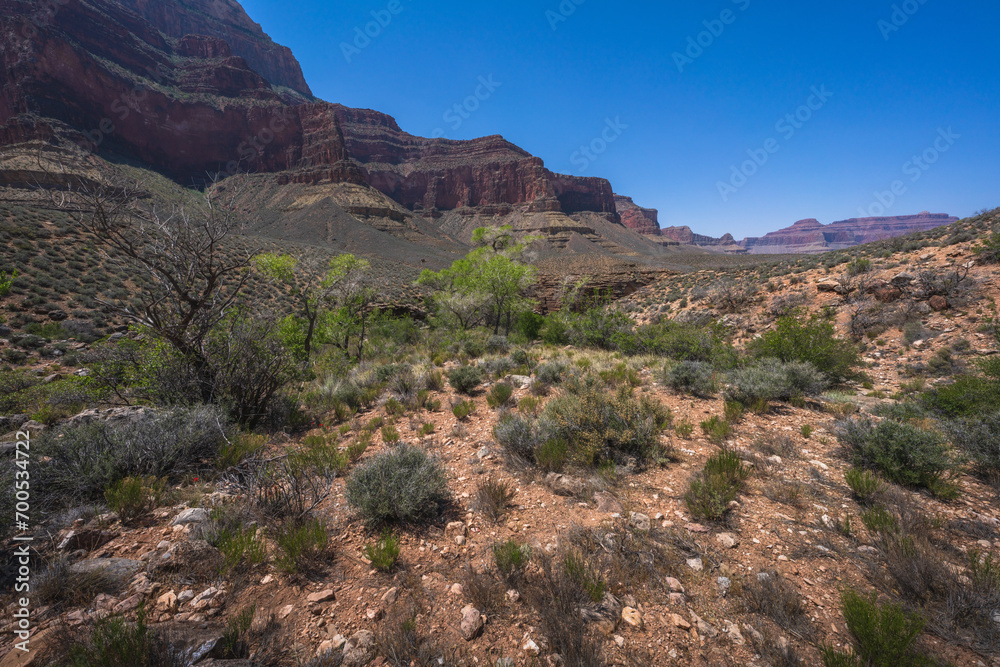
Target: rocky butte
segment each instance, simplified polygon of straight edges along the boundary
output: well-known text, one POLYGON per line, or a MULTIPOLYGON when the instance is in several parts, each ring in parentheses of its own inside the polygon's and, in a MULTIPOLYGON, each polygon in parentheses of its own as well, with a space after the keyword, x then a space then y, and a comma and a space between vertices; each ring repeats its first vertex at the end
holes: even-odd
POLYGON ((959 218, 943 214, 932 214, 926 211, 915 215, 890 217, 854 218, 825 225, 814 219, 801 220, 786 228, 769 233, 762 237, 744 239, 739 244, 752 254, 807 253, 815 253, 845 248, 927 230, 957 222, 959 218))

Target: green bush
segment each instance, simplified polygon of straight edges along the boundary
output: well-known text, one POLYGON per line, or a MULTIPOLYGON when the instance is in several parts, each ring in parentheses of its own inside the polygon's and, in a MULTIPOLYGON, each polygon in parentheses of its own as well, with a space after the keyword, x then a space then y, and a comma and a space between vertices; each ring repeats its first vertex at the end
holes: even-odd
POLYGON ((593 603, 599 603, 603 601, 605 594, 609 589, 603 577, 588 565, 585 557, 579 554, 571 552, 564 557, 563 564, 563 569, 568 578, 580 587, 593 603))
POLYGON ((453 414, 459 421, 463 421, 471 415, 475 408, 475 403, 471 401, 463 401, 453 406, 452 410, 453 414))
POLYGON ((996 398, 1000 393, 1000 383, 993 378, 975 375, 965 375, 957 378, 953 383, 935 388, 921 394, 920 400, 923 406, 937 415, 950 419, 976 416, 996 408, 996 398))
POLYGON ((729 510, 729 504, 738 496, 751 471, 734 452, 724 451, 709 458, 702 472, 691 480, 689 488, 684 497, 689 511, 696 519, 720 520, 729 510))
POLYGON ((636 329, 635 342, 632 348, 623 352, 638 354, 651 354, 665 357, 678 361, 698 361, 710 364, 717 369, 726 369, 734 366, 737 358, 735 349, 728 343, 721 327, 717 326, 702 327, 670 321, 665 321, 660 323, 641 326, 636 329))
POLYGON ((872 261, 867 258, 859 257, 848 263, 846 272, 848 276, 854 277, 871 271, 873 267, 872 261))
POLYGON ((208 537, 208 542, 222 553, 223 557, 222 571, 225 573, 245 565, 257 565, 266 561, 266 546, 263 537, 259 535, 256 526, 223 525, 214 530, 208 537))
POLYGON ((531 557, 531 547, 511 539, 495 543, 492 548, 493 557, 498 570, 508 583, 512 583, 519 579, 526 569, 531 557))
POLYGON ((500 335, 493 335, 488 338, 485 344, 485 351, 491 354, 502 354, 507 352, 510 346, 506 336, 500 335))
POLYGON ((109 665, 126 665, 140 667, 169 664, 162 650, 161 643, 146 623, 146 614, 141 606, 135 623, 129 622, 119 615, 107 616, 97 621, 89 637, 84 641, 74 642, 69 646, 64 664, 68 667, 105 667, 109 665))
POLYGON ((839 441, 848 449, 852 464, 882 473, 889 480, 904 486, 927 488, 935 492, 942 490, 945 477, 955 468, 943 437, 936 433, 924 430, 913 425, 889 420, 876 423, 868 416, 844 421, 838 426, 839 441))
POLYGON ((383 572, 391 572, 398 560, 400 552, 399 543, 399 539, 388 530, 385 530, 377 541, 373 544, 366 545, 364 551, 366 557, 375 568, 383 572))
POLYGON ((822 649, 822 657, 825 667, 837 667, 851 665, 859 667, 919 667, 937 665, 936 661, 917 652, 914 643, 925 627, 926 622, 919 615, 906 612, 901 605, 893 604, 880 605, 875 596, 863 596, 848 588, 842 595, 842 609, 847 626, 855 640, 855 649, 847 654, 841 654, 831 647, 822 649))
POLYGON ((276 541, 280 551, 275 561, 278 568, 287 573, 294 573, 298 572, 311 563, 324 551, 328 542, 328 535, 322 522, 317 519, 312 519, 300 524, 292 522, 283 527, 278 534, 276 541))
POLYGON ((977 473, 988 480, 995 481, 1000 480, 1000 412, 994 411, 982 415, 944 423, 944 428, 954 445, 968 454, 977 473))
POLYGON ((154 478, 126 477, 115 482, 105 490, 104 496, 109 509, 118 514, 120 522, 124 525, 129 525, 148 512, 155 508, 157 502, 163 494, 165 485, 165 479, 161 480, 154 478))
POLYGON ((720 445, 728 439, 732 434, 732 427, 729 421, 718 416, 712 416, 710 419, 700 422, 700 427, 705 436, 712 442, 720 445))
POLYGON ((491 409, 495 409, 508 406, 513 402, 513 394, 514 390, 512 385, 505 382, 495 384, 491 387, 487 395, 487 403, 491 409))
POLYGON ((561 382, 567 370, 566 364, 557 362, 549 362, 539 366, 536 371, 536 380, 541 383, 548 385, 554 385, 561 382))
POLYGON ((556 437, 549 439, 537 447, 534 452, 535 463, 541 468, 543 472, 562 472, 569 458, 569 444, 565 439, 556 437))
POLYGON ((980 261, 987 264, 996 264, 1000 263, 1000 232, 995 231, 990 235, 982 240, 982 244, 976 248, 977 255, 980 261))
POLYGON ((679 392, 690 394, 698 397, 707 398, 715 394, 716 390, 715 373, 710 363, 686 360, 665 368, 663 379, 664 384, 679 392))
POLYGON ((355 508, 369 526, 380 526, 385 524, 413 522, 439 514, 448 496, 447 482, 443 468, 423 450, 405 445, 401 445, 372 459, 355 470, 348 479, 346 486, 346 494, 349 504, 355 508))
POLYGON ((750 353, 759 358, 775 358, 785 362, 808 362, 836 384, 857 376, 857 369, 861 364, 860 353, 851 342, 836 337, 833 323, 814 317, 806 322, 790 316, 779 318, 775 328, 749 344, 750 353))
POLYGON ((45 500, 56 505, 96 500, 101 497, 106 489, 125 477, 179 477, 185 472, 199 469, 205 462, 214 460, 225 435, 226 422, 213 407, 197 407, 163 412, 149 412, 121 422, 97 422, 76 426, 67 426, 47 431, 39 437, 35 453, 41 460, 33 469, 33 477, 46 489, 45 500))
POLYGON ((520 460, 529 461, 533 460, 536 448, 545 440, 545 435, 537 423, 533 420, 520 415, 507 415, 495 425, 493 432, 496 442, 509 453, 520 460))
POLYGON ((883 493, 887 487, 886 483, 871 471, 860 468, 850 468, 844 474, 845 480, 852 491, 853 495, 860 503, 865 504, 869 503, 883 493))
POLYGON ((451 370, 448 374, 449 383, 457 392, 468 395, 471 395, 476 388, 482 383, 483 379, 482 371, 478 368, 474 366, 462 366, 451 370))
POLYGON ((750 366, 736 370, 730 376, 729 385, 724 393, 726 399, 737 402, 757 412, 766 412, 771 401, 792 401, 818 395, 829 386, 826 377, 810 364, 803 362, 783 362, 776 359, 760 359, 750 366))

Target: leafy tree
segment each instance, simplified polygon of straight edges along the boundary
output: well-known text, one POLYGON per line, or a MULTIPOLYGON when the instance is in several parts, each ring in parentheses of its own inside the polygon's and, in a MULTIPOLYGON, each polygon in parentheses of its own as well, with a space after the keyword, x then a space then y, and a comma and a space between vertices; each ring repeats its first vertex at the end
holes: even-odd
POLYGON ((284 331, 289 337, 300 338, 303 353, 307 356, 311 353, 318 326, 328 331, 332 328, 348 332, 342 347, 348 349, 353 332, 359 331, 363 340, 368 305, 371 299, 364 281, 370 267, 369 263, 350 254, 341 255, 331 260, 326 275, 320 279, 302 268, 297 259, 289 255, 268 253, 255 258, 257 267, 274 281, 288 286, 290 294, 297 304, 296 321, 286 322, 284 331))
POLYGON ((753 342, 750 346, 750 351, 758 358, 775 358, 784 362, 799 361, 811 363, 835 383, 841 382, 857 375, 855 369, 861 364, 860 355, 856 347, 849 341, 835 337, 834 323, 814 317, 804 322, 793 316, 786 316, 778 319, 776 327, 753 342))
POLYGON ((510 332, 517 314, 527 309, 530 303, 524 293, 535 280, 535 269, 526 263, 527 248, 535 239, 530 236, 517 243, 510 226, 476 229, 473 235, 473 242, 477 247, 464 258, 456 261, 450 267, 439 272, 424 271, 416 283, 436 289, 434 299, 440 310, 454 318, 464 330, 484 323, 492 325, 494 334, 499 333, 502 326, 506 334, 510 332))
POLYGON ((18 271, 15 269, 10 272, 4 271, 0 271, 0 297, 5 297, 9 295, 14 281, 19 275, 18 271))

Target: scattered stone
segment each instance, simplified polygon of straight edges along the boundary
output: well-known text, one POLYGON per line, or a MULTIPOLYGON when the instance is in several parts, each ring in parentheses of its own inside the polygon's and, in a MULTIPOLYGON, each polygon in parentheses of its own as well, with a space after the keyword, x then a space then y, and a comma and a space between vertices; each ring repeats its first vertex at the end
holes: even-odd
POLYGON ((506 592, 506 596, 508 600, 512 603, 517 603, 520 599, 520 593, 515 589, 511 589, 506 592))
POLYGON ((284 606, 279 613, 279 618, 284 619, 291 614, 294 609, 294 605, 290 604, 284 606))
POLYGON ((632 607, 626 607, 622 609, 621 618, 627 624, 633 627, 640 629, 643 627, 643 618, 641 612, 632 607))
POLYGON ((610 492, 599 492, 594 494, 594 499, 598 511, 606 513, 622 513, 624 509, 620 502, 610 492))
POLYGON ((176 611, 179 605, 178 596, 171 590, 158 597, 157 600, 156 607, 157 611, 172 613, 176 611))
POLYGON ((620 635, 614 635, 614 640, 616 644, 619 648, 623 648, 625 644, 625 638, 620 635))
POLYGON ((451 586, 449 593, 453 595, 460 597, 464 595, 464 589, 463 585, 459 583, 456 583, 451 586))
POLYGON ((651 528, 651 522, 650 517, 642 513, 632 512, 630 516, 630 525, 637 530, 644 532, 649 532, 651 528))
POLYGON ((464 538, 466 535, 466 524, 461 521, 455 521, 447 524, 445 531, 446 538, 453 539, 460 536, 464 538))
POLYGON ((690 559, 686 559, 686 563, 688 567, 697 572, 703 570, 703 562, 701 558, 694 558, 690 559))
POLYGON ((386 591, 381 598, 382 602, 388 605, 391 605, 395 603, 398 597, 398 587, 392 587, 386 591))
POLYGON ((928 301, 929 306, 936 312, 941 312, 949 309, 950 305, 948 301, 945 297, 938 295, 933 295, 928 301))
POLYGON ((823 471, 828 471, 830 466, 818 460, 809 461, 810 464, 823 471))
POLYGON ((684 587, 678 579, 671 577, 666 577, 666 583, 668 587, 671 592, 680 593, 684 593, 685 591, 684 587))
POLYGON ((737 625, 734 623, 727 621, 725 631, 730 642, 737 646, 742 646, 746 643, 744 638, 737 625))
POLYGON ((307 597, 307 601, 311 604, 316 604, 334 600, 336 595, 332 589, 328 589, 326 590, 310 594, 307 597))
POLYGON ((727 577, 721 576, 717 578, 717 583, 720 590, 720 593, 723 597, 727 595, 731 587, 731 580, 727 577))
POLYGON ((532 640, 528 639, 521 648, 526 653, 533 656, 538 656, 540 652, 539 646, 532 640))
POLYGON ((715 536, 716 541, 722 546, 729 549, 735 548, 738 544, 736 537, 730 533, 726 532, 724 533, 720 533, 715 536))
POLYGON ((371 631, 361 630, 354 634, 347 641, 344 646, 343 658, 341 663, 342 667, 363 667, 372 661, 375 656, 375 639, 374 635, 371 631))
POLYGON ((208 511, 203 508, 190 508, 183 511, 174 518, 170 525, 183 525, 193 523, 203 523, 208 521, 210 517, 208 511))
POLYGON ((135 560, 120 558, 95 558, 77 562, 69 566, 69 571, 75 574, 86 574, 103 570, 109 575, 123 579, 128 579, 144 568, 143 563, 135 560))
POLYGON ((669 617, 673 625, 684 630, 688 630, 692 627, 690 623, 681 616, 677 614, 671 614, 669 617))
POLYGON ((463 637, 468 641, 475 639, 482 632, 485 622, 481 612, 471 605, 468 605, 461 610, 462 616, 460 627, 463 637))
POLYGON ((517 375, 512 375, 507 378, 509 382, 516 387, 520 388, 529 387, 533 382, 532 378, 527 376, 517 375))
POLYGON ((581 494, 585 487, 584 482, 577 478, 567 475, 560 474, 552 472, 545 477, 545 483, 552 491, 558 495, 567 496, 572 496, 581 494))
POLYGON ((708 528, 700 524, 694 523, 690 523, 685 525, 685 529, 693 533, 705 534, 710 532, 708 528))
POLYGON ((714 638, 719 634, 718 630, 698 616, 694 611, 690 612, 692 620, 700 635, 710 638, 714 638))

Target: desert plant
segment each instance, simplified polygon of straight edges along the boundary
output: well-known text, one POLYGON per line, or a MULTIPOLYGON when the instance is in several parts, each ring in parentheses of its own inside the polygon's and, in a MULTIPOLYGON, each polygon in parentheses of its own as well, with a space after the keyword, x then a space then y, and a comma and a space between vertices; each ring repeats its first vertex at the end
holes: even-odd
POLYGON ((867 504, 871 502, 885 491, 887 487, 886 483, 882 480, 873 472, 860 468, 850 468, 844 474, 845 480, 851 489, 854 496, 860 503, 867 504))
POLYGON ((369 526, 377 526, 390 523, 407 523, 436 515, 447 498, 447 483, 443 469, 437 461, 429 457, 423 450, 405 445, 401 445, 372 459, 355 470, 348 479, 346 486, 347 500, 360 514, 369 526))
POLYGON ((716 384, 714 374, 714 368, 706 362, 686 360, 665 368, 663 379, 663 383, 677 391, 705 398, 712 396, 716 390, 716 384))
POLYGON ((741 589, 743 601, 749 611, 768 617, 784 630, 807 636, 811 633, 811 626, 805 605, 794 586, 778 572, 759 572, 756 576, 748 578, 741 589))
POLYGON ((728 439, 732 433, 732 428, 730 422, 716 415, 700 423, 700 427, 705 436, 712 442, 720 445, 728 439))
POLYGON ((783 317, 778 320, 775 328, 754 341, 750 346, 750 350, 757 358, 775 358, 786 363, 796 361, 810 363, 831 381, 838 384, 857 375, 856 369, 861 363, 860 355, 856 347, 849 341, 836 338, 834 326, 831 322, 816 318, 804 322, 792 317, 783 317))
POLYGON ((510 454, 524 461, 531 461, 536 448, 544 439, 544 434, 536 421, 520 415, 507 414, 499 420, 493 430, 494 439, 510 454))
POLYGON ((840 423, 837 436, 847 449, 854 465, 882 473, 889 480, 905 486, 927 488, 939 494, 946 488, 945 478, 955 467, 942 436, 910 424, 886 420, 876 423, 867 416, 840 423))
POLYGON ((106 489, 104 495, 108 506, 112 511, 117 513, 122 524, 129 525, 148 512, 154 509, 164 492, 166 480, 153 477, 144 478, 134 477, 127 477, 117 481, 106 489))
POLYGON ((966 452, 971 459, 976 473, 993 482, 1000 481, 1000 412, 992 412, 977 416, 944 423, 944 428, 954 445, 966 452))
POLYGON ((277 536, 276 542, 280 550, 275 562, 279 569, 288 573, 295 573, 300 571, 318 558, 326 547, 329 539, 323 523, 317 519, 312 519, 299 524, 292 522, 282 527, 277 536))
POLYGON ((693 433, 694 429, 694 425, 685 419, 674 424, 675 433, 680 437, 684 439, 689 439, 693 433))
POLYGON ((474 503, 477 509, 486 517, 494 523, 498 523, 506 513, 515 495, 515 487, 511 482, 489 477, 478 483, 474 496, 474 503))
POLYGON ((770 401, 790 401, 820 394, 828 385, 826 378, 814 367, 808 363, 800 362, 782 362, 776 359, 760 359, 752 365, 733 372, 725 394, 727 400, 736 401, 757 412, 763 412, 767 410, 770 401))
POLYGON ((473 401, 463 401, 462 402, 455 404, 452 409, 453 414, 459 421, 463 421, 469 417, 476 407, 473 401))
POLYGON ((531 549, 529 545, 512 540, 508 540, 495 543, 492 547, 492 553, 498 570, 506 581, 511 585, 517 583, 525 570, 531 557, 531 549))
POLYGON ((565 555, 562 563, 565 574, 582 589, 591 602, 596 603, 602 602, 608 589, 606 581, 589 566, 584 556, 574 552, 570 552, 565 555))
POLYGON ((399 543, 399 539, 388 530, 384 530, 377 542, 365 546, 364 552, 366 557, 371 563, 373 567, 383 572, 391 572, 397 562, 400 552, 399 543))
POLYGON ((537 465, 541 468, 543 472, 562 472, 569 458, 569 443, 564 438, 556 437, 547 440, 538 446, 534 452, 534 458, 537 465))
POLYGON ((471 395, 474 391, 482 382, 482 373, 479 368, 472 366, 461 366, 454 369, 448 373, 449 382, 454 390, 462 394, 471 395))
POLYGON ((170 664, 168 652, 161 651, 161 643, 146 622, 146 613, 141 605, 135 622, 128 621, 121 615, 106 616, 97 621, 88 637, 81 641, 75 641, 68 648, 65 663, 73 667, 96 667, 106 665, 134 665, 138 667, 147 667, 170 664))
POLYGON ((749 476, 750 470, 734 452, 722 451, 708 459, 702 472, 690 481, 689 488, 684 497, 687 506, 693 517, 714 520, 722 519, 729 510, 729 505, 739 494, 746 480, 749 476))
POLYGON ((838 667, 842 665, 855 665, 859 667, 915 667, 936 665, 935 661, 917 652, 914 643, 925 627, 926 621, 918 615, 906 612, 900 604, 879 604, 875 596, 864 596, 849 588, 842 595, 842 608, 847 626, 855 640, 855 649, 846 655, 827 647, 822 650, 822 659, 826 667, 838 667))
POLYGON ((513 386, 505 382, 495 384, 491 387, 487 395, 487 402, 490 408, 495 409, 508 406, 513 402, 513 386))

